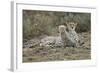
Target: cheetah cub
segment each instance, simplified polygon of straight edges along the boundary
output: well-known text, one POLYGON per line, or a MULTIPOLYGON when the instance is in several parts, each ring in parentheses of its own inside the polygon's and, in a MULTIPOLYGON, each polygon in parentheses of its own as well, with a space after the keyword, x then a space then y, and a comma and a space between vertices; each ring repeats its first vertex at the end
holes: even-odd
POLYGON ((67 28, 71 38, 76 42, 76 47, 79 47, 79 42, 80 40, 78 35, 75 30, 76 29, 77 23, 73 22, 68 22, 70 23, 66 22, 67 28))
POLYGON ((75 39, 74 41, 72 37, 71 37, 69 32, 67 31, 66 30, 66 26, 64 25, 60 25, 59 28, 59 30, 62 42, 64 47, 75 47, 76 45, 75 39))

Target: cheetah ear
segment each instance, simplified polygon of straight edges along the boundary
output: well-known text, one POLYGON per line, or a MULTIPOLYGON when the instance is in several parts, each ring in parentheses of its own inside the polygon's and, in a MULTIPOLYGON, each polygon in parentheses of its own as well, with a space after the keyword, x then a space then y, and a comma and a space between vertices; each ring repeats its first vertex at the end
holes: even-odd
POLYGON ((68 22, 65 23, 68 27, 69 23, 68 22))
POLYGON ((76 26, 79 24, 76 22, 75 25, 76 26))
POLYGON ((77 22, 73 24, 75 24, 75 25, 73 29, 74 31, 76 28, 78 23, 77 22))

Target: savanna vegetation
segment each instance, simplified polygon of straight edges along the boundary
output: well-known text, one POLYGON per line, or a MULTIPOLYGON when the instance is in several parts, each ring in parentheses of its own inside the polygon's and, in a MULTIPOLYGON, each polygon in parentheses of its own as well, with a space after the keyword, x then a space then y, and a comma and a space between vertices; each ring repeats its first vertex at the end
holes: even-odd
POLYGON ((64 12, 48 11, 43 11, 27 10, 23 10, 23 46, 25 46, 24 44, 30 45, 30 41, 32 46, 32 42, 33 44, 37 42, 46 35, 47 36, 52 36, 50 35, 54 36, 58 35, 59 31, 58 30, 58 26, 61 25, 66 25, 65 22, 77 22, 78 24, 76 28, 77 29, 75 29, 78 34, 82 35, 83 39, 85 43, 81 46, 83 47, 78 48, 68 47, 64 48, 56 47, 47 47, 49 48, 41 47, 36 45, 35 47, 23 47, 23 62, 32 62, 49 61, 66 60, 75 60, 90 59, 91 57, 91 35, 90 37, 91 33, 91 14, 89 13, 85 13, 69 12, 64 12))
POLYGON ((59 12, 43 11, 37 11, 27 10, 23 10, 23 35, 24 39, 29 39, 40 36, 45 34, 46 35, 54 35, 58 33, 58 26, 64 24, 66 22, 70 22, 70 21, 72 22, 73 21, 78 23, 78 25, 76 29, 76 31, 80 33, 82 32, 86 32, 91 30, 91 22, 90 17, 91 19, 91 14, 89 13, 77 13, 73 12, 75 13, 69 12, 59 12))

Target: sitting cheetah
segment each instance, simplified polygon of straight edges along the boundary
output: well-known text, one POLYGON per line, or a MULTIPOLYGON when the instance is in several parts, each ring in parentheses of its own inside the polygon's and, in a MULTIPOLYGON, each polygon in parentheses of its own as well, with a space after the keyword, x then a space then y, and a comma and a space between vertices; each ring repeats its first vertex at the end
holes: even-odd
POLYGON ((73 22, 68 22, 70 23, 66 23, 68 29, 68 33, 69 33, 71 38, 76 42, 76 47, 80 46, 79 45, 79 42, 80 40, 78 35, 75 30, 75 29, 77 25, 77 23, 73 22))
POLYGON ((60 34, 63 44, 64 44, 64 48, 65 47, 69 46, 72 47, 76 46, 76 41, 73 39, 68 31, 66 31, 66 26, 62 25, 60 26, 59 27, 60 34))

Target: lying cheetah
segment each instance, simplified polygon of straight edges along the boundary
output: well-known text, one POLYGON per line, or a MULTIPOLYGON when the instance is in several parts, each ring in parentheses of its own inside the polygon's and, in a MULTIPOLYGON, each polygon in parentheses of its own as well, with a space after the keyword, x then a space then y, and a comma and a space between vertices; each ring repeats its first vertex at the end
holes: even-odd
POLYGON ((48 36, 42 39, 40 45, 41 46, 49 47, 50 46, 60 46, 61 48, 61 46, 65 47, 69 46, 73 47, 76 46, 76 42, 72 36, 71 36, 69 32, 66 31, 66 26, 62 25, 60 25, 59 28, 59 33, 60 31, 59 36, 54 37, 56 36, 48 36))

